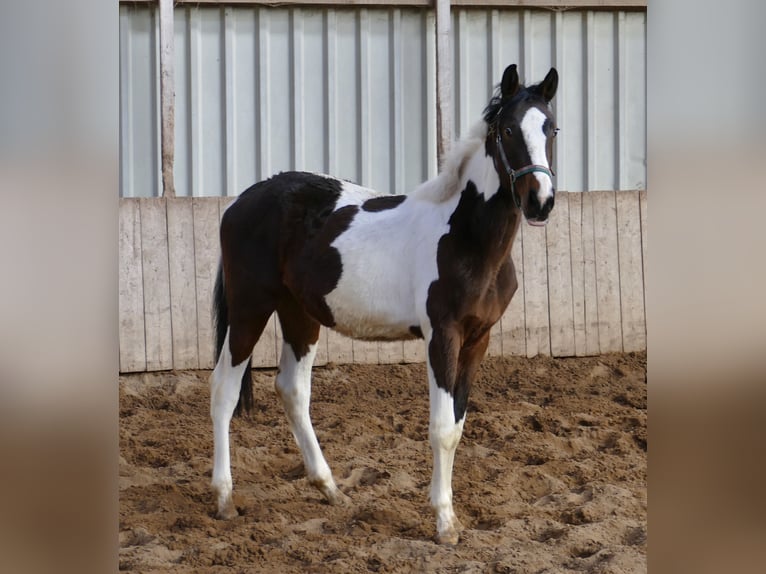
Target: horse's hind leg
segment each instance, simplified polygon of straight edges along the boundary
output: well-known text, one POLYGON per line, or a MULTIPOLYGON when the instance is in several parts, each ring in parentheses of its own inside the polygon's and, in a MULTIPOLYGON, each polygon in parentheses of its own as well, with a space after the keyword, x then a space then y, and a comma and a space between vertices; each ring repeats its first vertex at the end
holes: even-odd
POLYGON ((307 476, 309 483, 319 489, 331 504, 340 504, 348 498, 336 486, 330 469, 322 453, 311 422, 309 413, 311 389, 311 369, 317 350, 317 341, 319 336, 320 324, 301 309, 292 297, 286 297, 278 306, 278 314, 283 333, 284 343, 275 387, 285 410, 289 425, 302 455, 307 476))
POLYGON ((223 347, 210 380, 211 386, 211 417, 213 422, 214 444, 214 462, 211 486, 217 497, 217 518, 230 519, 238 515, 232 499, 232 480, 230 460, 229 429, 232 416, 238 401, 244 373, 248 366, 252 350, 266 325, 272 311, 265 311, 248 321, 243 321, 243 316, 229 327, 223 347))

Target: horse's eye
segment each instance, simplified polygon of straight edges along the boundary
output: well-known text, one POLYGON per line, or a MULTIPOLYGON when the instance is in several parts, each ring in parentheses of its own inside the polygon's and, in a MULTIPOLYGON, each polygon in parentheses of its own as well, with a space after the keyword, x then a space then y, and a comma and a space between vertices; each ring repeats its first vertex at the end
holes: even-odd
POLYGON ((556 137, 558 134, 560 130, 560 128, 555 128, 554 132, 553 133, 553 137, 556 137))
POLYGON ((512 135, 512 131, 510 127, 506 127, 504 130, 504 132, 507 137, 511 137, 512 135))

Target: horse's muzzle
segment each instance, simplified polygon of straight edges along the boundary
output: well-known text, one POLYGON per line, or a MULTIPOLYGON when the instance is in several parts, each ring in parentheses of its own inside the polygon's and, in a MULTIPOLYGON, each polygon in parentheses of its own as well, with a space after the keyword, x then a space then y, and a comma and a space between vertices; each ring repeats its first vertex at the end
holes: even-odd
POLYGON ((526 216, 527 221, 530 225, 537 226, 542 226, 547 225, 548 217, 553 208, 555 201, 555 193, 548 197, 541 207, 539 203, 536 194, 531 194, 529 197, 526 216))

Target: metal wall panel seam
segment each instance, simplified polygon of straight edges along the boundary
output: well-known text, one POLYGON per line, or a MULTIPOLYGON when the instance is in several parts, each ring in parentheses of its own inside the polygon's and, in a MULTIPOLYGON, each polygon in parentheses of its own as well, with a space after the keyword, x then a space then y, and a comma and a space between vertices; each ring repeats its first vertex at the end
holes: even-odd
POLYGON ((237 79, 235 71, 236 61, 236 51, 234 30, 235 24, 231 6, 227 6, 223 10, 224 76, 224 83, 222 87, 224 94, 224 110, 226 130, 225 137, 225 150, 224 148, 226 170, 225 179, 226 184, 221 194, 225 196, 237 195, 236 176, 236 160, 237 124, 235 120, 237 91, 237 79))
POLYGON ((150 67, 150 82, 152 97, 152 123, 151 130, 154 135, 154 148, 151 157, 153 187, 148 197, 157 197, 162 196, 163 185, 161 156, 162 142, 161 132, 162 118, 160 82, 160 30, 159 5, 151 9, 152 47, 152 55, 150 67))
POLYGON ((123 7, 120 11, 120 31, 122 48, 120 55, 120 78, 121 82, 120 99, 121 115, 120 113, 121 152, 120 173, 123 197, 134 197, 134 173, 135 169, 133 149, 134 133, 134 108, 132 90, 134 83, 132 69, 132 58, 133 54, 132 35, 130 28, 130 14, 134 11, 132 7, 123 7))
POLYGON ((586 152, 587 162, 585 190, 593 189, 595 183, 597 166, 596 159, 596 128, 593 124, 596 117, 597 96, 595 88, 595 42, 594 13, 589 11, 586 15, 586 28, 585 32, 586 54, 585 68, 586 86, 586 119, 585 123, 587 136, 587 147, 586 152))
POLYGON ((202 115, 201 102, 201 66, 199 54, 200 50, 200 8, 194 7, 189 9, 189 64, 189 73, 190 113, 189 117, 191 140, 191 151, 190 158, 192 165, 190 170, 191 176, 191 191, 193 197, 199 197, 201 193, 202 169, 202 143, 200 135, 200 128, 202 115))
POLYGON ((297 170, 305 170, 305 155, 304 150, 305 133, 304 108, 303 103, 305 95, 304 80, 304 46, 303 42, 304 24, 303 15, 301 9, 295 8, 290 11, 291 29, 291 51, 292 80, 291 93, 293 114, 292 123, 292 169, 297 170))
POLYGON ((369 71, 370 61, 370 50, 369 46, 370 28, 369 16, 367 9, 359 9, 357 16, 356 38, 358 53, 357 63, 358 67, 359 81, 357 88, 359 123, 358 140, 359 150, 357 172, 358 183, 365 186, 371 186, 371 162, 370 120, 369 116, 370 102, 370 75, 369 71))
POLYGON ((615 105, 617 137, 617 150, 615 157, 617 165, 615 167, 617 175, 615 179, 616 189, 624 189, 627 182, 626 155, 628 150, 626 129, 627 125, 627 102, 626 97, 627 93, 626 84, 627 84, 625 26, 625 12, 619 12, 615 14, 616 23, 615 28, 615 43, 616 91, 615 105))
POLYGON ((492 9, 489 15, 487 50, 488 54, 487 62, 488 66, 487 76, 489 80, 488 92, 488 96, 492 95, 494 91, 494 86, 500 82, 502 73, 507 65, 512 62, 504 63, 500 61, 501 50, 500 45, 501 37, 500 39, 499 11, 492 9))
POLYGON ((452 135, 454 141, 464 137, 470 125, 471 120, 468 119, 468 102, 469 98, 468 93, 468 70, 469 66, 468 59, 468 54, 466 49, 461 49, 465 44, 462 38, 468 36, 467 29, 466 14, 466 10, 461 10, 457 12, 457 25, 455 28, 455 36, 454 49, 457 53, 455 70, 456 68, 456 72, 453 76, 455 81, 456 105, 454 106, 457 117, 454 123, 457 129, 452 135))
POLYGON ((258 179, 263 180, 271 175, 271 165, 270 140, 271 136, 270 123, 270 97, 268 88, 270 67, 270 26, 269 9, 259 8, 258 12, 259 54, 258 63, 259 121, 259 170, 258 179))
POLYGON ((424 181, 436 176, 439 168, 437 156, 437 145, 436 80, 436 24, 434 11, 427 11, 423 23, 425 30, 423 35, 425 44, 424 55, 424 67, 426 79, 426 92, 423 104, 425 108, 423 112, 425 119, 427 133, 426 138, 426 143, 423 147, 425 156, 423 159, 426 166, 426 172, 422 178, 424 181))
POLYGON ((522 60, 520 63, 521 70, 519 71, 520 78, 523 83, 528 84, 532 83, 533 57, 532 40, 533 36, 532 25, 532 12, 529 10, 524 10, 522 14, 521 25, 521 50, 522 60))
MULTIPOLYGON (((565 66, 564 33, 564 25, 563 27, 564 16, 563 12, 557 12, 554 16, 552 40, 553 44, 552 50, 553 58, 552 67, 557 68, 557 71, 565 66)), ((567 174, 562 174, 562 169, 566 164, 566 155, 565 146, 558 145, 559 141, 554 141, 554 150, 551 168, 556 175, 555 187, 558 188, 558 178, 567 174)), ((562 121, 561 117, 566 107, 561 104, 562 97, 566 97, 566 88, 562 89, 562 84, 560 83, 556 96, 552 103, 553 112, 558 124, 562 121)))
POLYGON ((401 194, 406 192, 404 178, 404 161, 402 131, 403 120, 402 97, 402 78, 401 11, 397 9, 392 9, 389 14, 389 59, 390 65, 392 114, 391 131, 391 148, 390 155, 391 185, 390 194, 401 194))
POLYGON ((337 152, 335 147, 337 127, 336 80, 336 51, 337 22, 335 10, 331 9, 325 13, 325 63, 326 67, 325 82, 325 94, 327 122, 327 128, 325 146, 325 168, 328 174, 335 174, 337 170, 337 152))

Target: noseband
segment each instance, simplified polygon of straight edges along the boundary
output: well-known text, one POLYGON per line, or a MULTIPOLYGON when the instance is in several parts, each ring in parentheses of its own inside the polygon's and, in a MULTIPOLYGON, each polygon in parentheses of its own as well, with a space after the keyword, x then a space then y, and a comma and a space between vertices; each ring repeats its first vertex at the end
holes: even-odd
POLYGON ((524 175, 535 172, 544 173, 553 179, 554 173, 548 167, 536 164, 532 164, 522 167, 521 169, 515 170, 511 167, 503 148, 501 140, 499 126, 496 130, 496 147, 505 170, 510 179, 511 185, 511 195, 517 208, 521 211, 521 201, 515 191, 515 181, 524 175))

